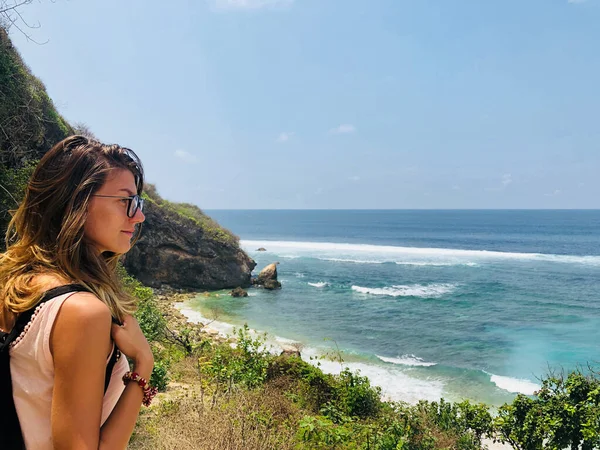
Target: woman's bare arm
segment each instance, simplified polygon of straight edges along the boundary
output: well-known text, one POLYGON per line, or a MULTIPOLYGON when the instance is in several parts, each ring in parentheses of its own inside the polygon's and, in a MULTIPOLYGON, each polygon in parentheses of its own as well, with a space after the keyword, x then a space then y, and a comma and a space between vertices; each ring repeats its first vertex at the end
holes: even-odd
MULTIPOLYGON (((55 380, 52 404, 52 432, 55 449, 122 449, 126 448, 138 415, 143 395, 141 388, 132 382, 126 388, 104 426, 100 428, 106 360, 111 348, 111 316, 108 307, 90 293, 77 293, 68 298, 62 306, 55 323, 51 338, 51 349, 53 354, 55 373, 55 380)), ((152 370, 152 357, 143 349, 136 358, 136 371, 142 376, 148 379, 152 370)))

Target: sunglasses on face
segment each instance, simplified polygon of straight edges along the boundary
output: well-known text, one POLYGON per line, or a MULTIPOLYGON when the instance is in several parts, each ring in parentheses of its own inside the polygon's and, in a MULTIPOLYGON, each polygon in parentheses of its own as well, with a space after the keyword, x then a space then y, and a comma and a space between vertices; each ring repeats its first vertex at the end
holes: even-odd
POLYGON ((94 196, 105 198, 115 198, 119 199, 128 200, 127 209, 127 215, 130 219, 134 217, 138 210, 143 211, 144 201, 145 200, 138 195, 128 196, 118 196, 104 195, 94 194, 94 196))

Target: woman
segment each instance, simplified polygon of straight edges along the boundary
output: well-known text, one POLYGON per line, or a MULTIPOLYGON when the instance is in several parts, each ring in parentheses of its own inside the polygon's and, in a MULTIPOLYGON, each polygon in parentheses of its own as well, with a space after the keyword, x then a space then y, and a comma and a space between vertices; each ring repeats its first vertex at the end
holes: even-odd
POLYGON ((132 315, 135 300, 124 291, 116 274, 118 258, 128 251, 138 236, 144 217, 142 210, 143 169, 140 161, 132 151, 115 145, 105 145, 82 136, 72 136, 55 145, 41 160, 28 184, 23 202, 15 213, 7 232, 7 251, 0 256, 0 329, 10 331, 21 313, 36 308, 28 326, 10 346, 10 370, 15 405, 27 449, 126 449, 143 400, 148 403, 152 396, 145 383, 127 382, 131 376, 126 358, 120 358, 115 364, 105 392, 105 376, 108 360, 119 351, 130 358, 139 377, 149 380, 153 366, 152 350, 132 315), (69 292, 40 303, 43 294, 58 286, 77 284, 89 292, 69 292))

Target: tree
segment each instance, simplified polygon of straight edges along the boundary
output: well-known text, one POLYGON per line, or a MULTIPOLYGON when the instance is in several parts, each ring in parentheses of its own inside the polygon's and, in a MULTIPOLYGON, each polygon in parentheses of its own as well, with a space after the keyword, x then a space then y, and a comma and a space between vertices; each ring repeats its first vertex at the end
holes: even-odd
POLYGON ((600 379, 591 367, 587 374, 580 370, 573 371, 565 377, 564 373, 557 374, 551 373, 543 382, 534 399, 520 394, 511 404, 502 405, 495 424, 501 441, 510 443, 514 448, 521 450, 545 449, 560 450, 568 448, 572 449, 591 450, 600 446, 600 379))
POLYGON ((21 33, 29 40, 38 44, 44 44, 37 41, 30 34, 29 30, 40 28, 40 23, 31 23, 25 19, 22 13, 22 8, 32 3, 34 0, 0 0, 0 27, 1 27, 8 31, 12 28, 16 29, 21 33))

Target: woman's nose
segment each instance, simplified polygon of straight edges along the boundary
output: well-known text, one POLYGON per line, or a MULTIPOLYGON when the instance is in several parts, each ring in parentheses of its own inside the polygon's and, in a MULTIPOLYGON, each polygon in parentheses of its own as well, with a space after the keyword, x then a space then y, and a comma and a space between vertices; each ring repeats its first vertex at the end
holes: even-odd
POLYGON ((145 220, 145 216, 141 210, 139 208, 131 219, 131 222, 135 224, 144 222, 145 220))

